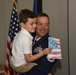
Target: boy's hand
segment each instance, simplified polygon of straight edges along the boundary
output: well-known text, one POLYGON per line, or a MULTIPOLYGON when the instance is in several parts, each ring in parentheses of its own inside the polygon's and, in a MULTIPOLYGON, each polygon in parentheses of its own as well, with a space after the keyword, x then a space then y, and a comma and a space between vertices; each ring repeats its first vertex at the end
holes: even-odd
POLYGON ((51 53, 52 49, 50 48, 45 48, 43 51, 44 55, 49 54, 51 53))

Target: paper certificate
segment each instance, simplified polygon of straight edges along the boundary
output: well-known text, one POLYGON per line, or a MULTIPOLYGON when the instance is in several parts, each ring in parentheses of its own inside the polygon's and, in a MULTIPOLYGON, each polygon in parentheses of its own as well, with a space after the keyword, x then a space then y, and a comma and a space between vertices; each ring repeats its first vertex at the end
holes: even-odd
POLYGON ((51 37, 49 37, 48 40, 48 47, 51 48, 52 48, 52 52, 49 54, 47 56, 48 59, 62 59, 61 50, 60 39, 55 38, 51 37))

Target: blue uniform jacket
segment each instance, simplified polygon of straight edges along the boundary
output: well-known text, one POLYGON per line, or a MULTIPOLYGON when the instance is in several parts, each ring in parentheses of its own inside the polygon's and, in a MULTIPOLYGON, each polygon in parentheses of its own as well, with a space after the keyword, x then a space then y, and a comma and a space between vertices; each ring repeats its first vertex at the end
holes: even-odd
MULTIPOLYGON (((53 67, 56 62, 56 60, 53 61, 55 62, 49 62, 47 59, 46 55, 42 57, 35 61, 33 62, 35 62, 39 65, 33 67, 31 70, 26 73, 22 74, 23 75, 48 75, 49 71, 50 73, 53 67)), ((32 51, 33 55, 37 54, 39 52, 48 47, 48 39, 49 35, 47 34, 43 37, 42 37, 37 41, 33 40, 33 47, 32 51)), ((35 34, 34 37, 35 39, 35 34)))

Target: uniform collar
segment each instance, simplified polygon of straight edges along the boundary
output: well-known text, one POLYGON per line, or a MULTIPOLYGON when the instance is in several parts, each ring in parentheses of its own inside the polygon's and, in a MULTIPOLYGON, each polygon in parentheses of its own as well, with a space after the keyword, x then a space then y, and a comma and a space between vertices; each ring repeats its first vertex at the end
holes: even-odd
POLYGON ((36 37, 35 35, 35 40, 37 41, 41 39, 41 37, 37 38, 36 37))

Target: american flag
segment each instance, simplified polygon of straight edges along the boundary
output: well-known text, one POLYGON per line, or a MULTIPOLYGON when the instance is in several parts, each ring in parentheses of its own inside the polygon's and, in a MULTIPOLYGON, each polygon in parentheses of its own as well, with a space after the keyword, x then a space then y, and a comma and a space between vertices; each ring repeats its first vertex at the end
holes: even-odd
POLYGON ((61 49, 60 40, 60 39, 52 37, 49 37, 48 40, 48 47, 51 48, 52 48, 52 49, 51 53, 47 55, 48 60, 49 59, 53 58, 54 59, 62 59, 61 49))
POLYGON ((33 8, 33 12, 37 15, 38 13, 37 4, 37 0, 34 0, 33 8))
POLYGON ((13 0, 13 6, 12 10, 10 23, 9 28, 8 35, 7 46, 6 59, 5 71, 5 75, 15 75, 13 73, 13 69, 12 69, 10 64, 11 50, 10 45, 14 38, 17 33, 19 32, 20 28, 19 23, 17 9, 16 2, 17 1, 13 0))

